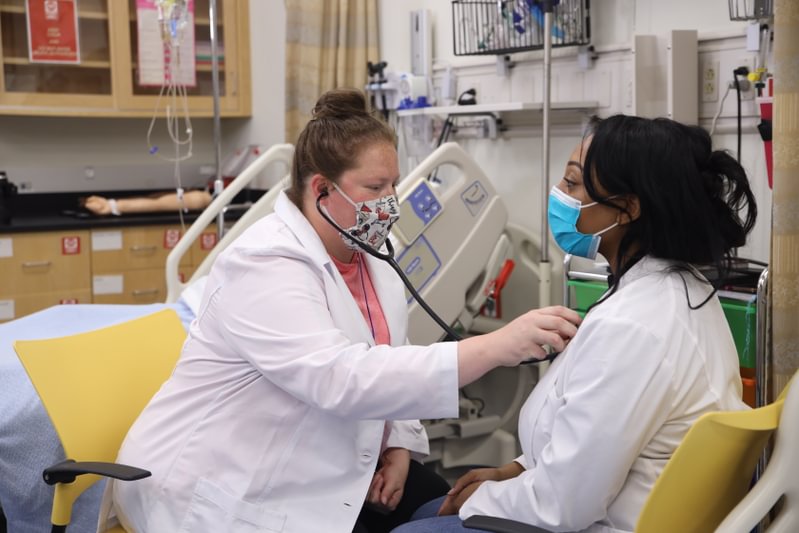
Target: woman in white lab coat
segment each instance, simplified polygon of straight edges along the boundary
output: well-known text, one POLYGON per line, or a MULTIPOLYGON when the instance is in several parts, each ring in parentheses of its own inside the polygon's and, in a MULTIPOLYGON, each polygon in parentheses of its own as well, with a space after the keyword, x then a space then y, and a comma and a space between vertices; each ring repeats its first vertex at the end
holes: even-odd
POLYGON ((519 436, 523 455, 509 465, 473 470, 460 478, 444 501, 432 501, 417 512, 416 520, 398 528, 396 533, 454 532, 469 531, 460 521, 476 514, 513 519, 554 531, 631 532, 654 482, 693 422, 708 411, 745 409, 736 349, 714 288, 695 266, 713 266, 725 271, 725 259, 733 248, 742 246, 756 219, 756 206, 744 170, 728 153, 712 150, 710 137, 704 130, 663 119, 652 120, 619 115, 598 122, 571 155, 563 177, 551 191, 548 216, 554 239, 565 252, 593 259, 598 251, 610 262, 610 289, 590 310, 568 348, 559 355, 528 398, 519 416, 519 436))
MULTIPOLYGON (((117 460, 151 470, 152 477, 132 483, 110 483, 105 501, 123 525, 137 532, 351 532, 365 504, 391 514, 403 500, 419 496, 404 494, 412 458, 419 459, 429 451, 424 427, 415 418, 442 418, 458 416, 458 388, 500 365, 514 365, 531 356, 542 357, 544 343, 561 350, 576 331, 577 314, 561 307, 532 311, 496 332, 460 341, 423 346, 406 346, 407 315, 404 287, 389 266, 357 251, 321 214, 378 249, 399 211, 394 188, 399 178, 394 132, 366 111, 364 95, 357 91, 334 91, 322 96, 297 143, 290 190, 278 199, 274 213, 255 223, 219 256, 211 270, 201 305, 175 370, 129 431, 117 460)), ((368 521, 360 520, 358 530, 374 530, 368 521)))

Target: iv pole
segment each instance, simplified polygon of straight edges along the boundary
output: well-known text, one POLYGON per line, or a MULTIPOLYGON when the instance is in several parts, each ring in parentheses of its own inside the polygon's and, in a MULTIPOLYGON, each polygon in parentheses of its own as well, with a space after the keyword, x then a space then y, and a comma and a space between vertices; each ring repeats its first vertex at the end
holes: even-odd
MULTIPOLYGON (((211 47, 212 94, 213 106, 213 137, 215 160, 215 178, 213 188, 213 196, 216 197, 223 191, 224 187, 221 172, 221 126, 219 97, 220 93, 219 84, 219 72, 217 52, 217 43, 218 39, 217 30, 217 11, 216 0, 209 0, 209 28, 211 47)), ((217 235, 220 240, 224 232, 224 212, 222 210, 217 216, 217 235)))
POLYGON ((544 39, 543 76, 542 111, 543 112, 541 193, 542 202, 541 213, 541 259, 539 267, 539 306, 544 307, 550 305, 551 283, 551 272, 552 268, 549 258, 549 234, 547 210, 549 190, 550 156, 550 128, 551 74, 552 33, 553 19, 553 6, 556 2, 552 0, 543 0, 542 5, 544 16, 543 41, 544 39))

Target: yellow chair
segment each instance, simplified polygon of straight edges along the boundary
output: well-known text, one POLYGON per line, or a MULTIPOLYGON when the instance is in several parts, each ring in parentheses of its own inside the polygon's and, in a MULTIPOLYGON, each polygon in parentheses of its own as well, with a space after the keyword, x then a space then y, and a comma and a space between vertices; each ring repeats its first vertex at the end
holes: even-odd
POLYGON ((684 533, 711 533, 749 490, 758 460, 769 439, 778 426, 784 400, 780 399, 772 404, 748 411, 708 413, 699 418, 689 431, 658 478, 643 508, 636 526, 636 532, 649 533, 678 531, 684 533))
POLYGON ((44 405, 64 448, 67 460, 46 469, 43 474, 45 481, 55 487, 52 515, 53 532, 64 531, 70 521, 73 502, 100 477, 94 474, 126 480, 138 479, 151 475, 146 470, 113 463, 127 431, 144 407, 170 374, 178 358, 186 333, 176 313, 171 310, 164 310, 147 316, 98 330, 59 338, 15 342, 14 347, 44 405))
MULTIPOLYGON (((716 412, 704 414, 694 423, 658 478, 641 512, 635 529, 636 533, 711 533, 743 497, 749 489, 758 460, 770 437, 777 428, 785 397, 781 397, 772 404, 753 410, 730 412, 716 412)), ((544 533, 543 529, 514 521, 481 516, 468 518, 463 525, 503 533, 544 533)))
POLYGON ((794 533, 799 531, 799 447, 799 384, 794 384, 795 378, 785 388, 780 396, 785 401, 779 427, 776 434, 774 449, 765 471, 753 488, 716 529, 716 533, 734 533, 750 531, 767 516, 772 508, 781 500, 781 504, 771 514, 771 521, 768 527, 768 533, 794 533))

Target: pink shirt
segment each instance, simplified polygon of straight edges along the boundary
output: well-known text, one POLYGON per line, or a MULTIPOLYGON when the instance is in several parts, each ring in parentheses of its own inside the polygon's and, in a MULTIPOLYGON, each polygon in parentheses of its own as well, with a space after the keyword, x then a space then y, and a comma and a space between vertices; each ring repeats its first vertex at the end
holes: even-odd
POLYGON ((376 344, 390 344, 390 336, 386 320, 366 266, 365 261, 361 253, 355 253, 351 263, 343 263, 330 256, 342 276, 362 313, 367 324, 369 326, 376 344))

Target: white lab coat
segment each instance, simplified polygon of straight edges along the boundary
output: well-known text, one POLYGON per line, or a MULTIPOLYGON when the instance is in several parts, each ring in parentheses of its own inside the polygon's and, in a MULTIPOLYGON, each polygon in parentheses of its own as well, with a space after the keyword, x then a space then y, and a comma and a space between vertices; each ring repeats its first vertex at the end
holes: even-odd
POLYGON ((443 342, 429 347, 406 346, 407 313, 403 285, 385 263, 367 256, 367 265, 386 318, 393 346, 375 346, 369 329, 348 288, 306 218, 282 193, 272 214, 257 222, 221 253, 211 271, 199 314, 192 326, 175 371, 130 429, 117 460, 151 470, 153 477, 130 483, 114 483, 106 494, 106 504, 112 501, 121 520, 140 532, 206 531, 233 532, 351 532, 364 500, 382 449, 393 446, 408 448, 417 459, 428 452, 427 434, 417 419, 458 416, 457 345, 443 342))
MULTIPOLYGON (((679 275, 663 273, 669 262, 645 257, 625 274, 616 293, 589 313, 565 351, 557 358, 530 395, 519 416, 519 436, 523 454, 518 460, 526 469, 519 477, 502 482, 484 482, 460 509, 461 518, 479 514, 510 518, 556 531, 633 532, 638 515, 656 479, 693 422, 706 411, 744 409, 736 348, 719 302, 716 296, 699 310, 688 310, 684 285, 679 275)), ((683 274, 694 307, 705 299, 711 290, 688 274, 683 274)))

